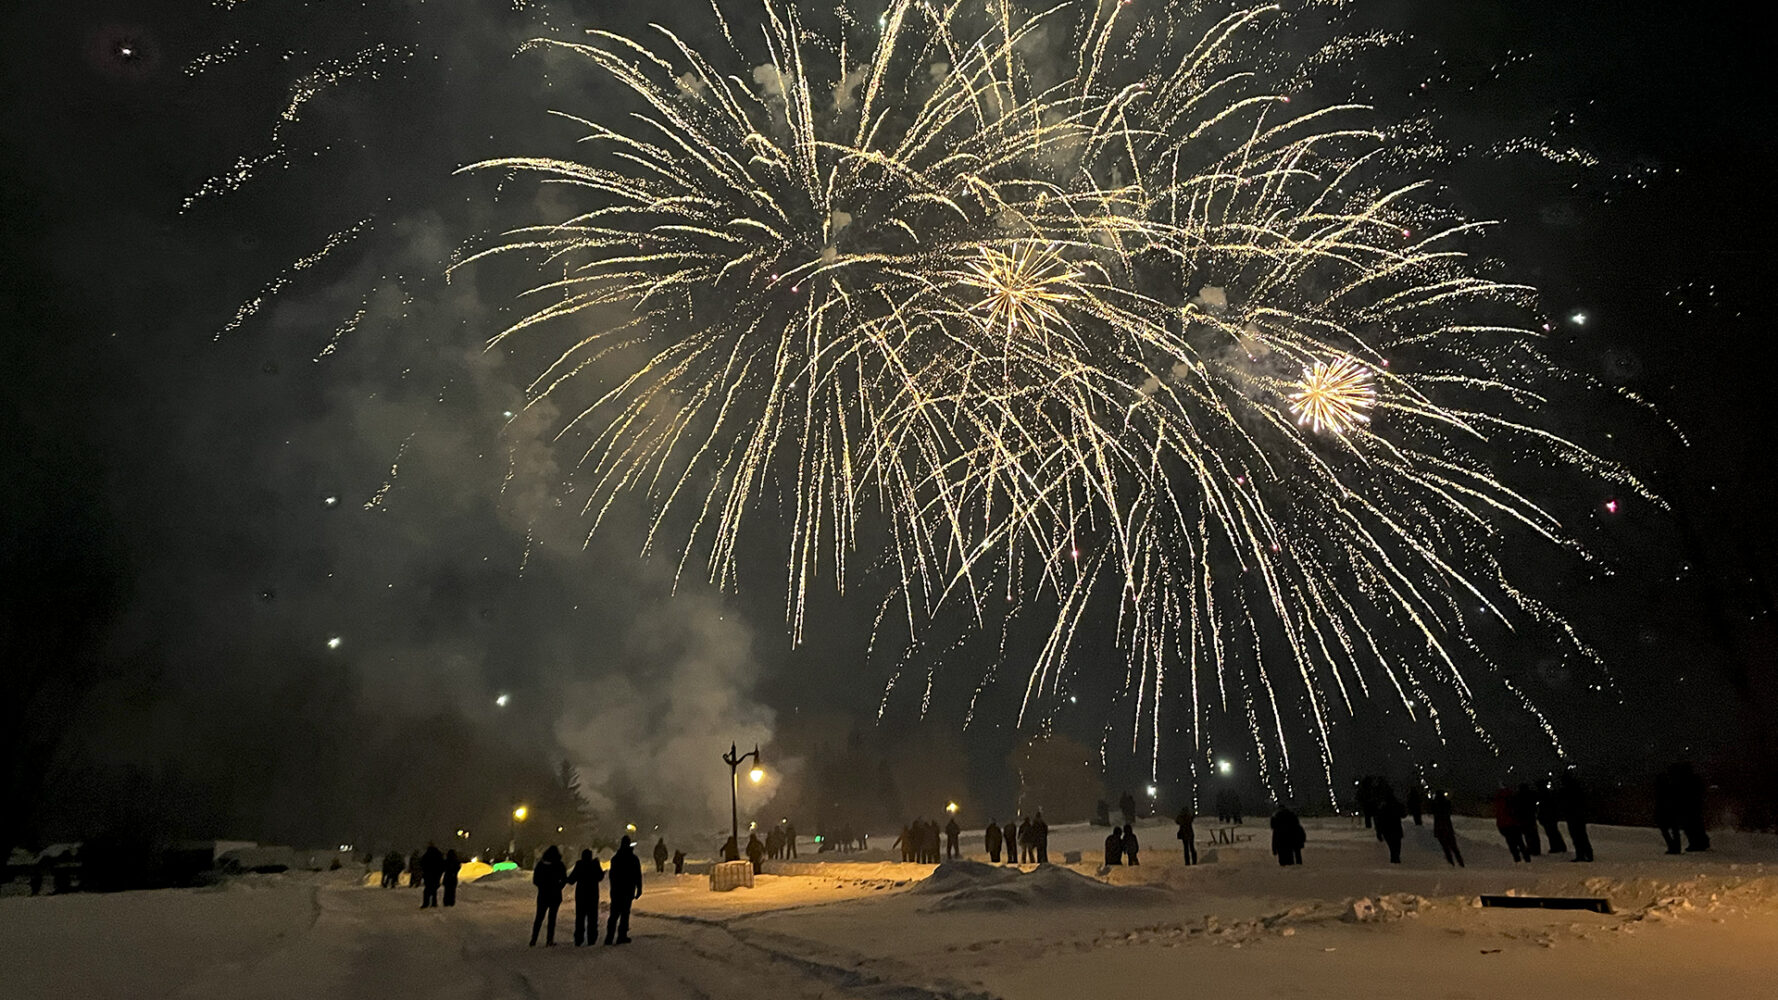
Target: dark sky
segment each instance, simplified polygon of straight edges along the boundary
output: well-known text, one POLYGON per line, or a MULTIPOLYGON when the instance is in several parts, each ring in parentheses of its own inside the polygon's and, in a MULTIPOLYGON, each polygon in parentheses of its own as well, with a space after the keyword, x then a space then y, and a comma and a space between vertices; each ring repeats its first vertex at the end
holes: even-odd
MULTIPOLYGON (((672 595, 670 563, 639 560, 638 511, 590 541, 566 488, 572 458, 549 450, 552 414, 518 411, 534 360, 481 349, 513 312, 514 273, 492 266, 443 281, 442 265, 480 234, 512 222, 516 194, 454 168, 487 156, 570 152, 573 135, 546 108, 592 113, 613 96, 554 57, 516 51, 526 37, 673 16, 660 3, 20 1, 0 21, 6 83, 0 122, 0 307, 6 320, 4 660, 18 726, 4 749, 19 837, 58 836, 179 802, 183 831, 320 841, 451 822, 424 805, 439 783, 497 814, 563 755, 580 766, 597 801, 698 819, 721 808, 720 743, 772 739, 807 753, 830 733, 873 728, 890 662, 862 655, 874 599, 822 596, 807 646, 791 650, 773 581, 725 597, 691 582, 672 595), (302 79, 326 81, 282 122, 302 79), (246 164, 234 190, 211 185, 246 164)), ((1363 19, 1412 33, 1405 55, 1366 77, 1386 113, 1433 105, 1461 143, 1560 132, 1601 159, 1596 168, 1454 163, 1447 195, 1479 215, 1505 219, 1489 251, 1543 290, 1552 315, 1588 317, 1558 331, 1557 360, 1645 396, 1690 444, 1635 407, 1570 409, 1553 423, 1632 463, 1672 505, 1604 517, 1585 487, 1555 486, 1553 498, 1612 572, 1541 581, 1614 667, 1625 701, 1595 708, 1553 672, 1541 679, 1575 758, 1606 773, 1633 773, 1678 754, 1717 757, 1772 707, 1772 492, 1766 376, 1775 360, 1760 305, 1770 283, 1772 113, 1741 4, 1712 14, 1690 7, 1506 3, 1380 5, 1363 19)), ((968 779, 992 802, 1014 740, 1009 697, 989 697, 983 721, 957 736, 976 670, 948 675, 931 718, 918 724, 918 697, 892 699, 876 739, 954 743, 973 760, 968 779)), ((1380 735, 1341 768, 1408 767, 1380 735)), ((1089 706, 1057 727, 1096 746, 1107 711, 1089 706)), ((1145 780, 1146 762, 1112 759, 1110 785, 1145 780)))

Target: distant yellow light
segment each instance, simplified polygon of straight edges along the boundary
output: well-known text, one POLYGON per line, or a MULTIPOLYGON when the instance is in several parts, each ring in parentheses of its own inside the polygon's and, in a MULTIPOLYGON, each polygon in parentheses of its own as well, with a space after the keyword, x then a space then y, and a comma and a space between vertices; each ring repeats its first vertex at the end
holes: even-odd
POLYGON ((947 804, 946 809, 948 813, 954 814, 958 812, 959 806, 956 802, 952 801, 947 804))
POLYGON ((765 773, 762 768, 756 767, 750 771, 749 776, 754 783, 758 783, 763 780, 765 773))
POLYGON ((528 815, 528 807, 521 805, 513 809, 513 818, 518 821, 524 821, 528 815))

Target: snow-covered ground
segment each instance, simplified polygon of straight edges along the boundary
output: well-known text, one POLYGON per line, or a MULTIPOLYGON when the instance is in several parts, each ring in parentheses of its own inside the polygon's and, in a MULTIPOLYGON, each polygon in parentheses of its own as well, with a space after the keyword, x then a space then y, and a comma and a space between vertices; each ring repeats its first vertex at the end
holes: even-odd
MULTIPOLYGON (((1001 997, 1020 1000, 1208 991, 1222 997, 1575 997, 1778 996, 1778 837, 1720 833, 1710 853, 1666 857, 1653 830, 1594 827, 1596 864, 1570 864, 1562 854, 1515 866, 1486 821, 1459 820, 1467 869, 1448 868, 1426 828, 1410 828, 1402 865, 1389 865, 1384 847, 1350 820, 1310 820, 1304 868, 1279 869, 1269 855, 1263 822, 1247 825, 1255 840, 1201 850, 1203 865, 1183 867, 1171 824, 1142 827, 1142 865, 1099 873, 1101 830, 1076 825, 1052 828, 1051 857, 1080 850, 1087 861, 1042 870, 900 864, 874 855, 808 858, 761 877, 755 889, 713 894, 702 876, 647 875, 628 947, 572 948, 572 902, 564 904, 557 948, 526 948, 532 905, 527 873, 500 873, 464 887, 456 909, 420 911, 417 890, 365 888, 355 872, 245 876, 211 889, 0 899, 0 998, 363 998, 750 997, 1001 997), (1480 908, 1477 895, 1503 892, 1609 898, 1615 913, 1480 908)), ((978 832, 964 847, 980 860, 978 832)))

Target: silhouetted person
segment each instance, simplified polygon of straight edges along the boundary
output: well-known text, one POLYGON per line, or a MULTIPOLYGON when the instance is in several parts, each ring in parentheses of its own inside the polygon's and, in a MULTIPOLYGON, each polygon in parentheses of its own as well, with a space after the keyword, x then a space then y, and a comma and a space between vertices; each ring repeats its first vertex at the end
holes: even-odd
POLYGON ((746 850, 747 856, 755 875, 761 874, 763 870, 763 861, 765 857, 765 848, 756 833, 750 833, 749 839, 746 850))
POLYGON ((392 850, 385 855, 382 868, 382 888, 389 888, 398 887, 401 874, 406 866, 399 852, 392 850))
POLYGON ((1388 845, 1390 863, 1399 864, 1402 841, 1404 836, 1402 820, 1404 810, 1392 791, 1385 786, 1380 789, 1374 804, 1374 824, 1378 837, 1388 845))
POLYGON ((778 828, 774 827, 768 830, 765 840, 768 859, 780 859, 785 856, 785 852, 782 834, 778 828))
POLYGON ((1707 785, 1703 778, 1695 772, 1690 764, 1683 762, 1675 766, 1675 788, 1678 798, 1678 817, 1686 839, 1685 850, 1692 852, 1708 850, 1711 844, 1707 831, 1706 814, 1707 785))
POLYGON ((408 861, 407 873, 408 877, 407 887, 416 887, 420 885, 422 852, 417 848, 411 855, 408 861))
POLYGON ((1302 865, 1302 849, 1306 842, 1306 834, 1296 814, 1286 806, 1281 806, 1271 818, 1272 842, 1272 852, 1277 856, 1280 866, 1302 865))
POLYGON ((961 829, 953 816, 948 821, 944 829, 946 840, 945 849, 947 858, 960 858, 960 849, 959 840, 961 829))
POLYGON ((619 849, 610 862, 611 901, 605 940, 606 945, 629 943, 629 921, 631 905, 642 893, 642 875, 640 863, 633 850, 630 838, 626 835, 621 839, 619 849))
POLYGON ((1423 826, 1423 817, 1426 807, 1426 795, 1424 786, 1417 780, 1411 784, 1408 794, 1407 808, 1415 826, 1423 826))
POLYGON ((1039 864, 1048 864, 1047 850, 1048 827, 1042 816, 1041 810, 1037 810, 1032 822, 1032 836, 1036 853, 1035 861, 1039 864))
POLYGON ((1123 828, 1123 853, 1127 865, 1134 866, 1139 865, 1139 851, 1140 845, 1132 824, 1126 824, 1123 828))
POLYGON ((1181 810, 1177 818, 1178 830, 1176 836, 1182 843, 1182 848, 1185 864, 1189 866, 1198 864, 1198 854, 1195 844, 1195 833, 1193 827, 1193 815, 1189 807, 1181 810))
POLYGON ((1512 793, 1502 784, 1497 790, 1493 798, 1493 808, 1497 829, 1507 844, 1515 862, 1524 861, 1528 862, 1530 858, 1523 845, 1521 832, 1514 815, 1512 793))
POLYGON ((1683 849, 1680 795, 1677 785, 1679 778, 1679 765, 1675 764, 1656 777, 1654 819, 1664 841, 1667 854, 1681 854, 1683 849))
POLYGON ((591 850, 583 849, 578 860, 566 878, 567 883, 574 886, 575 918, 573 940, 575 946, 597 943, 599 886, 606 874, 591 850))
POLYGON ((1241 800, 1238 792, 1231 789, 1228 793, 1229 822, 1236 825, 1243 825, 1243 813, 1241 800))
POLYGON ((1016 859, 1020 864, 1033 860, 1034 854, 1030 819, 1022 818, 1018 826, 1016 841, 1018 849, 1016 859))
POLYGON ((784 835, 787 853, 788 858, 796 858, 798 855, 797 842, 797 832, 794 824, 786 823, 784 831, 784 835))
POLYGON ((1511 808, 1513 819, 1519 830, 1523 849, 1527 855, 1527 859, 1541 854, 1541 842, 1537 825, 1537 800, 1535 792, 1528 783, 1521 783, 1512 798, 1511 808))
MULTIPOLYGON (((722 856, 725 862, 733 862, 741 859, 740 849, 736 837, 732 836, 726 839, 722 849, 722 856)), ((626 834, 625 840, 628 839, 626 834)))
POLYGON ((665 864, 671 854, 664 842, 664 838, 658 839, 653 851, 653 856, 656 866, 657 873, 663 873, 665 864))
POLYGON ((683 850, 676 850, 672 858, 672 862, 674 867, 674 874, 679 875, 683 873, 686 856, 683 850))
POLYGON ((1376 806, 1376 780, 1373 776, 1367 775, 1361 777, 1356 784, 1356 803, 1363 820, 1364 829, 1373 829, 1376 806))
POLYGON ((1457 841, 1452 818, 1452 810, 1450 802, 1445 793, 1439 792, 1434 795, 1431 802, 1431 810, 1433 818, 1433 832, 1435 839, 1440 845, 1448 864, 1464 868, 1464 863, 1457 841))
POLYGON ((1537 804, 1537 819, 1543 830, 1548 843, 1548 850, 1551 854, 1566 853, 1568 849, 1562 836, 1559 823, 1562 813, 1556 784, 1553 780, 1543 782, 1537 804))
POLYGON ((991 818, 990 822, 984 832, 984 845, 991 863, 999 863, 1002 844, 1002 833, 1001 829, 995 820, 991 818))
POLYGON ((1594 860, 1592 847, 1587 829, 1588 813, 1585 789, 1572 769, 1564 772, 1560 781, 1559 794, 1561 809, 1568 828, 1569 838, 1573 845, 1574 856, 1571 860, 1575 862, 1590 862, 1594 860))
POLYGON ((554 946, 553 937, 564 885, 567 880, 567 871, 561 859, 559 850, 554 844, 546 849, 534 868, 533 883, 537 891, 535 916, 529 945, 536 946, 539 931, 544 925, 547 916, 546 946, 554 946))
POLYGON ((443 891, 443 907, 454 907, 456 900, 456 895, 462 862, 453 848, 446 853, 443 872, 441 880, 443 891))
POLYGON ((1123 862, 1123 835, 1121 827, 1113 825, 1104 842, 1104 865, 1109 866, 1121 866, 1123 862))
POLYGON ((446 866, 445 857, 434 844, 430 844, 421 857, 421 871, 423 890, 422 908, 430 908, 439 906, 439 888, 446 866))
POLYGON ((1132 824, 1135 817, 1136 805, 1133 795, 1127 790, 1120 795, 1118 804, 1120 812, 1126 825, 1132 824))

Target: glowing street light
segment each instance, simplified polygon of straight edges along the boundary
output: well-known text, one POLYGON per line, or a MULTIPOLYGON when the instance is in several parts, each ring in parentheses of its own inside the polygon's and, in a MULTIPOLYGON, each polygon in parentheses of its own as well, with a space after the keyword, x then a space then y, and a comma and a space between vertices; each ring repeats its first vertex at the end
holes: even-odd
POLYGON ((1156 785, 1151 784, 1146 787, 1147 794, 1151 798, 1158 796, 1158 789, 1156 785))
POLYGON ((945 808, 947 813, 954 815, 958 813, 960 806, 954 801, 950 801, 945 808))
POLYGON ((509 826, 509 841, 508 856, 516 855, 516 825, 527 818, 529 811, 527 806, 520 804, 513 809, 509 826))
POLYGON ((1223 775, 1229 775, 1232 771, 1232 764, 1228 760, 1224 759, 1217 762, 1217 768, 1219 773, 1223 775))
POLYGON ((738 766, 745 760, 752 758, 754 766, 749 773, 750 780, 758 784, 764 777, 758 746, 746 754, 740 754, 736 745, 731 742, 731 750, 722 756, 722 761, 731 767, 731 838, 739 851, 738 828, 738 766))

